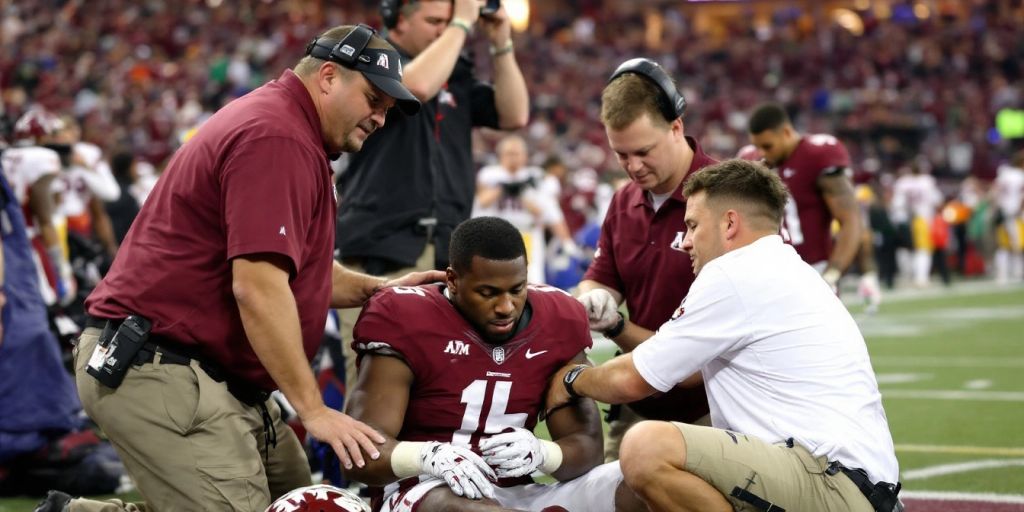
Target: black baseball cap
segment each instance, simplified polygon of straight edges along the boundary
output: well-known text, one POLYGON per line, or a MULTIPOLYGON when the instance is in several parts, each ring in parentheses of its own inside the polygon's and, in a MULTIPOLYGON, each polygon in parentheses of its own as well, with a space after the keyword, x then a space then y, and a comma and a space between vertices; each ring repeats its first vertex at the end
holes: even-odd
POLYGON ((394 50, 367 48, 357 57, 354 69, 361 72, 364 77, 387 94, 395 99, 397 104, 405 115, 415 115, 419 110, 422 104, 404 85, 402 81, 403 72, 401 58, 398 52, 394 50))
POLYGON ((400 54, 389 45, 385 48, 371 48, 367 46, 372 37, 376 35, 375 31, 366 25, 358 25, 345 39, 339 40, 320 37, 310 42, 306 50, 306 54, 318 59, 327 60, 360 72, 363 76, 386 94, 394 98, 398 107, 407 115, 415 115, 419 110, 422 104, 402 83, 403 72, 400 54))

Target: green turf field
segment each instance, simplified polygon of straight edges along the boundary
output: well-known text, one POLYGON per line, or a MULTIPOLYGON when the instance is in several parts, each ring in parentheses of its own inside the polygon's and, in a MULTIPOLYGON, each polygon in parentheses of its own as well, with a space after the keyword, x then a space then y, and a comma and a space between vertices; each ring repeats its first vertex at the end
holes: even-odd
MULTIPOLYGON (((1009 495, 1024 498, 1024 452, 1024 287, 998 288, 988 283, 965 283, 948 290, 936 288, 925 291, 907 291, 889 295, 878 315, 866 316, 858 304, 849 305, 867 339, 896 446, 906 491, 949 491, 1009 495)), ((31 511, 38 498, 0 500, 0 512, 31 511)), ((593 359, 604 360, 612 354, 605 345, 592 353, 593 359)))

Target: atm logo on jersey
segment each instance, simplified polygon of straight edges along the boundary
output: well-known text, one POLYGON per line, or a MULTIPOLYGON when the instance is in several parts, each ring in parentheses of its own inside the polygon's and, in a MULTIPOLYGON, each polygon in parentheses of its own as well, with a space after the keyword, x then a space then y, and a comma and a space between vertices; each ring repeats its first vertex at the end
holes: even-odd
POLYGON ((469 355, 469 350, 470 346, 468 343, 458 340, 449 340, 447 345, 444 351, 444 353, 456 355, 469 355))

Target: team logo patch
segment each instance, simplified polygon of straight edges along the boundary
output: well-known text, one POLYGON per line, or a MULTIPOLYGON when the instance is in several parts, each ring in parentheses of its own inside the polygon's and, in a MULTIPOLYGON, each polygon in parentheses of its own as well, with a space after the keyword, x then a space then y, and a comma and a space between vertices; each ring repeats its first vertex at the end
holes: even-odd
POLYGON ((469 344, 463 341, 459 340, 449 340, 444 352, 445 353, 456 355, 469 355, 469 344))
POLYGON ((385 69, 390 69, 389 63, 389 59, 387 54, 380 54, 377 60, 376 65, 385 69))
POLYGON ((682 252, 686 252, 683 248, 683 240, 686 232, 677 232, 677 233, 673 241, 671 242, 670 247, 671 249, 682 252))
POLYGON ((439 104, 449 105, 452 108, 457 108, 457 102, 454 95, 445 88, 439 90, 438 99, 439 104))
POLYGON ((684 298, 680 305, 674 312, 670 318, 670 320, 674 320, 681 316, 685 313, 685 296, 684 298))

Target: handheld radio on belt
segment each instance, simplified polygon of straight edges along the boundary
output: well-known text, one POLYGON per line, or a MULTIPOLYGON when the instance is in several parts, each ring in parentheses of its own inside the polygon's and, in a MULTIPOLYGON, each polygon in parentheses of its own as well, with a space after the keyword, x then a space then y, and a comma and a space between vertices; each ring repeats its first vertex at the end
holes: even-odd
POLYGON ((148 339, 152 323, 146 318, 136 315, 130 315, 114 331, 109 322, 104 329, 90 358, 86 369, 87 373, 109 388, 116 389, 122 382, 128 369, 133 363, 137 354, 143 347, 148 339))

